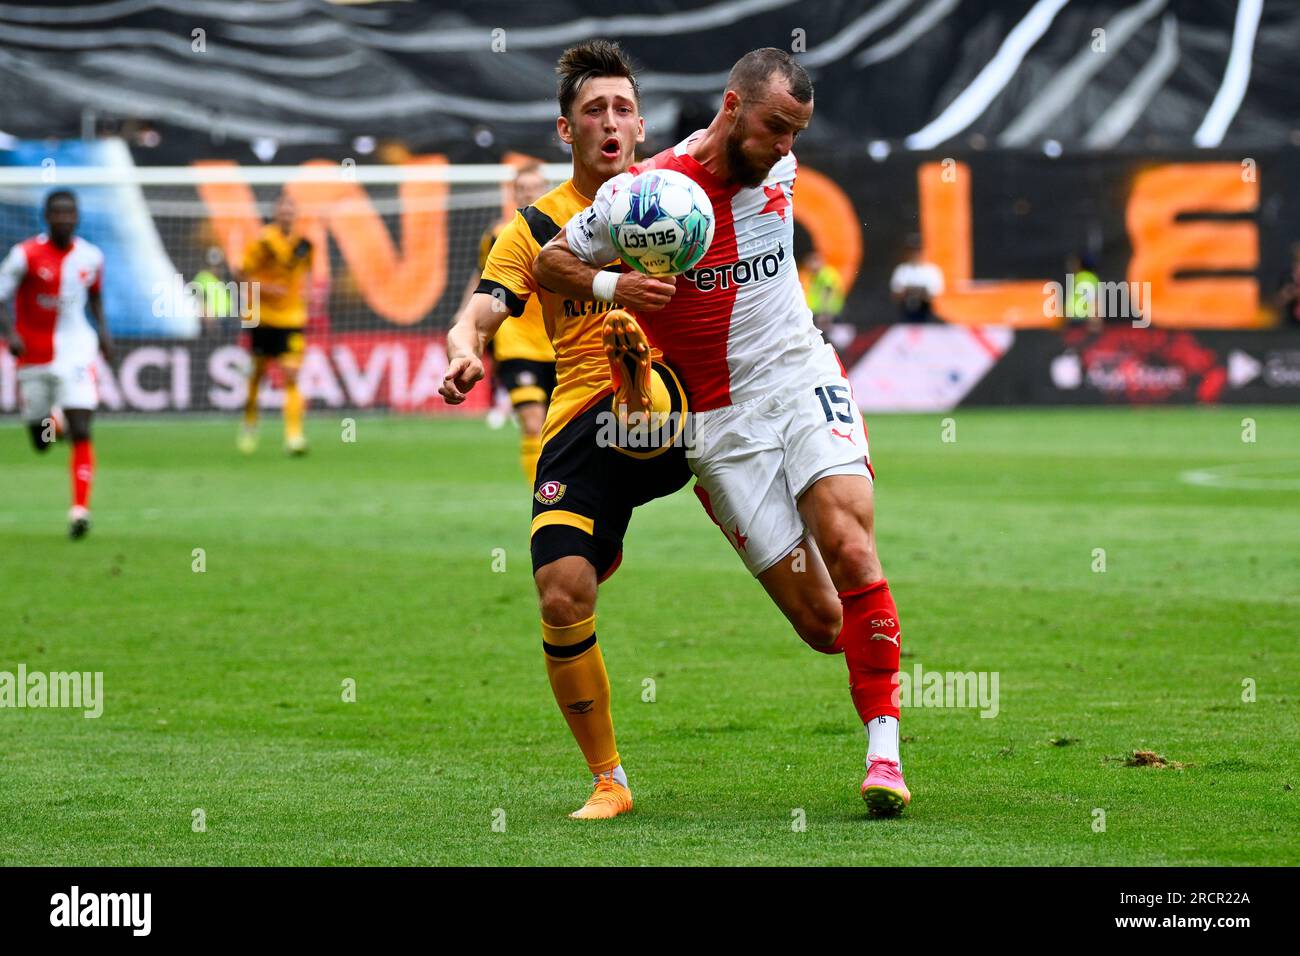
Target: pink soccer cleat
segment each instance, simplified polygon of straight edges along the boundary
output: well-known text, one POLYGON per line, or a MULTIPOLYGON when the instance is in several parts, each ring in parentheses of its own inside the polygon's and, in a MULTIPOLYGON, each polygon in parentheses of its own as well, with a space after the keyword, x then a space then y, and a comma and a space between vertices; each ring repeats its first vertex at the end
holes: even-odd
POLYGON ((895 816, 900 814, 910 801, 910 793, 904 781, 898 762, 893 760, 868 754, 868 771, 861 788, 861 792, 870 814, 877 816, 895 816))

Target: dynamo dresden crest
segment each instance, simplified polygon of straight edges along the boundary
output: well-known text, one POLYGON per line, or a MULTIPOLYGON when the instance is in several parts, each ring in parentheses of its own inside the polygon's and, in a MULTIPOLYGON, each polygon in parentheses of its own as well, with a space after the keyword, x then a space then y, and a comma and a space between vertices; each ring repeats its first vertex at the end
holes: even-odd
POLYGON ((535 500, 544 505, 553 505, 563 498, 567 487, 566 484, 554 481, 546 481, 540 485, 535 495, 535 500))

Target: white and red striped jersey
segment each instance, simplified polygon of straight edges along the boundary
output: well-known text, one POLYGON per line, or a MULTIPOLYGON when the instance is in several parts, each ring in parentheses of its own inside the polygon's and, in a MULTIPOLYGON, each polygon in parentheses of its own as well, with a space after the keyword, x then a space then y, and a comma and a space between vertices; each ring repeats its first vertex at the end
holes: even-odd
POLYGON ((799 280, 794 254, 793 193, 798 162, 791 153, 774 165, 764 183, 754 189, 726 184, 687 153, 689 145, 702 134, 702 130, 673 147, 605 182, 590 207, 569 220, 566 236, 569 247, 578 257, 595 266, 619 258, 610 235, 609 211, 613 196, 638 174, 652 168, 678 170, 704 188, 714 206, 715 230, 709 250, 695 267, 678 277, 675 295, 663 310, 638 315, 654 345, 661 350, 667 363, 680 375, 690 396, 692 410, 701 412, 758 398, 803 376, 813 361, 829 348, 816 328, 799 280))
POLYGON ((17 333, 26 349, 18 361, 19 367, 53 363, 79 365, 92 363, 98 350, 98 334, 86 315, 87 293, 101 289, 104 255, 98 247, 76 236, 67 248, 59 249, 44 233, 15 245, 0 265, 0 304, 13 299, 17 333))

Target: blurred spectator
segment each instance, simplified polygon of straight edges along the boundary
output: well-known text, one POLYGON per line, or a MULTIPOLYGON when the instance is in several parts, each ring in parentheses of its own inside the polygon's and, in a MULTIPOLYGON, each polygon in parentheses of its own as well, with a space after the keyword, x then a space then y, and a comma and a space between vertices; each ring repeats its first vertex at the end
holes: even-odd
POLYGON ((899 306, 901 322, 918 323, 939 321, 932 310, 932 300, 944 292, 944 277, 938 266, 924 260, 920 237, 912 234, 906 241, 906 259, 895 268, 890 281, 891 298, 899 306))
POLYGON ((813 314, 815 324, 824 335, 828 335, 833 325, 839 320, 844 308, 844 283, 839 271, 826 262, 822 254, 814 249, 805 255, 800 272, 800 278, 808 305, 813 314))
POLYGON ((1067 276, 1065 310, 1067 325, 1076 326, 1086 324, 1090 327, 1097 328, 1102 324, 1098 303, 1099 279, 1094 270, 1093 260, 1089 256, 1073 253, 1066 257, 1065 267, 1067 276))
POLYGON ((1275 299, 1279 312, 1280 325, 1285 328, 1300 327, 1300 241, 1292 245, 1292 260, 1289 268, 1283 275, 1275 299))
POLYGON ((224 258, 220 249, 211 246, 206 253, 207 266, 193 277, 193 282, 199 293, 199 307, 205 330, 217 320, 233 317, 237 314, 227 282, 217 274, 224 271, 224 258))

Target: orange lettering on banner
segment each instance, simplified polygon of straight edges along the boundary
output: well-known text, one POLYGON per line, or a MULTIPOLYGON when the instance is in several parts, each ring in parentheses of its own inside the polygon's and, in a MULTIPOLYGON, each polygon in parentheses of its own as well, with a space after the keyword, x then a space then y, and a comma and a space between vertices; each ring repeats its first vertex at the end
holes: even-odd
POLYGON ((862 260, 863 250, 861 224, 853 204, 845 192, 830 178, 800 163, 796 179, 797 200, 794 205, 795 218, 808 232, 815 246, 829 265, 835 268, 842 278, 846 295, 853 286, 862 260))
MULTIPOLYGON (((401 242, 397 247, 362 184, 341 177, 337 182, 288 182, 285 187, 298 203, 302 228, 318 250, 327 250, 326 236, 330 234, 349 268, 350 277, 374 312, 396 324, 410 325, 423 319, 442 296, 447 280, 447 183, 409 182, 398 184, 401 242)), ((252 189, 246 184, 199 184, 198 193, 208 207, 213 227, 230 263, 238 263, 247 244, 262 226, 252 189)), ((314 279, 329 279, 329 256, 323 253, 315 256, 314 279)), ((429 156, 413 159, 412 164, 444 164, 445 156, 429 156)), ((334 167, 334 163, 315 161, 304 165, 334 167)))
POLYGON ((919 166, 917 171, 923 253, 926 260, 937 265, 944 275, 945 292, 934 300, 935 312, 948 322, 969 325, 992 324, 1022 327, 1041 327, 1058 325, 1061 320, 1045 315, 1044 280, 980 280, 973 277, 973 264, 969 166, 956 161, 947 167, 940 163, 926 163, 919 166))
POLYGON ((1133 252, 1128 271, 1129 282, 1149 282, 1152 324, 1185 327, 1255 327, 1260 289, 1254 277, 1175 278, 1175 272, 1190 270, 1255 270, 1258 264, 1258 231, 1254 222, 1175 221, 1180 212, 1250 213, 1258 207, 1258 182, 1244 182, 1239 163, 1198 163, 1161 166, 1136 175, 1126 210, 1127 229, 1133 252))

